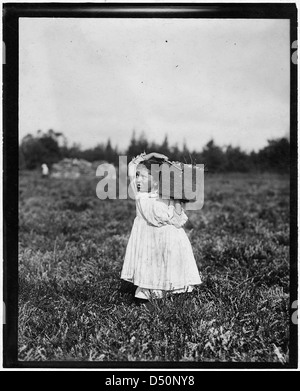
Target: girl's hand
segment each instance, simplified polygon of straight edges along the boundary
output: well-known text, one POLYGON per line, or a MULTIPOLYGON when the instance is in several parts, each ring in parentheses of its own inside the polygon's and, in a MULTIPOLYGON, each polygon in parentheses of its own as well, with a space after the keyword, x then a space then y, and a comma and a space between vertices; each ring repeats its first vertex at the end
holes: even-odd
POLYGON ((178 214, 181 214, 182 212, 182 208, 181 201, 177 199, 175 201, 175 209, 178 214))

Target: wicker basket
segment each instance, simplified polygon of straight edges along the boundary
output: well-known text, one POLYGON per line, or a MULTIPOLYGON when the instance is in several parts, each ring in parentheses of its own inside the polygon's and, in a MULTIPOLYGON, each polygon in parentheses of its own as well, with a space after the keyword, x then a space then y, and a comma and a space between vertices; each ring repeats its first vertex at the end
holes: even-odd
MULTIPOLYGON (((190 165, 179 162, 167 162, 169 167, 165 166, 162 168, 159 180, 159 194, 164 198, 170 198, 179 199, 184 202, 195 201, 196 199, 195 192, 199 194, 199 189, 196 189, 196 174, 204 175, 196 170, 200 170, 202 169, 194 165, 190 165), (164 167, 170 170, 171 174, 167 174, 167 169, 164 175, 164 167), (194 192, 194 194, 190 193, 194 192)), ((203 181, 200 180, 198 184, 199 186, 203 186, 203 181)))

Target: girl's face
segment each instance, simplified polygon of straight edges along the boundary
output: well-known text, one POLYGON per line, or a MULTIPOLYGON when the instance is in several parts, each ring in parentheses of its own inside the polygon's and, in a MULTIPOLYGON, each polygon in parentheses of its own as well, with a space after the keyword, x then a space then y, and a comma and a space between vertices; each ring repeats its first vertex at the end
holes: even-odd
POLYGON ((154 181, 152 176, 144 165, 140 164, 142 165, 138 165, 136 173, 136 180, 137 188, 139 192, 150 192, 153 190, 154 186, 154 181))

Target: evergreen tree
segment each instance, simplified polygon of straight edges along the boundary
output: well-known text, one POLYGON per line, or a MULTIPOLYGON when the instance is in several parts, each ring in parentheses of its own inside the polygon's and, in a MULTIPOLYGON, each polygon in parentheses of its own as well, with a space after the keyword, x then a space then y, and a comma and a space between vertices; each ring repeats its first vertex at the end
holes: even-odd
POLYGON ((213 139, 211 139, 206 145, 203 150, 202 152, 202 156, 203 162, 201 163, 206 165, 204 166, 207 166, 208 171, 212 172, 221 171, 225 171, 225 166, 226 160, 223 152, 221 148, 215 144, 213 139))
POLYGON ((20 147, 20 153, 25 162, 25 167, 28 169, 33 169, 39 166, 43 163, 45 163, 50 166, 61 159, 61 152, 58 143, 56 139, 50 131, 46 134, 42 134, 39 130, 36 137, 31 134, 29 134, 22 139, 20 147))

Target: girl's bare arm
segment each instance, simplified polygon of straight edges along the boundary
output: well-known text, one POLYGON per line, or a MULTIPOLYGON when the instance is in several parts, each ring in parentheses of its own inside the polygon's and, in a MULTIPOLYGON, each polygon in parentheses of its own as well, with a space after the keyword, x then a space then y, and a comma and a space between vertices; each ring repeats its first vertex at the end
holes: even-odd
POLYGON ((156 152, 154 152, 144 155, 144 160, 148 160, 152 158, 153 157, 160 159, 167 160, 168 160, 168 157, 167 156, 156 152))

